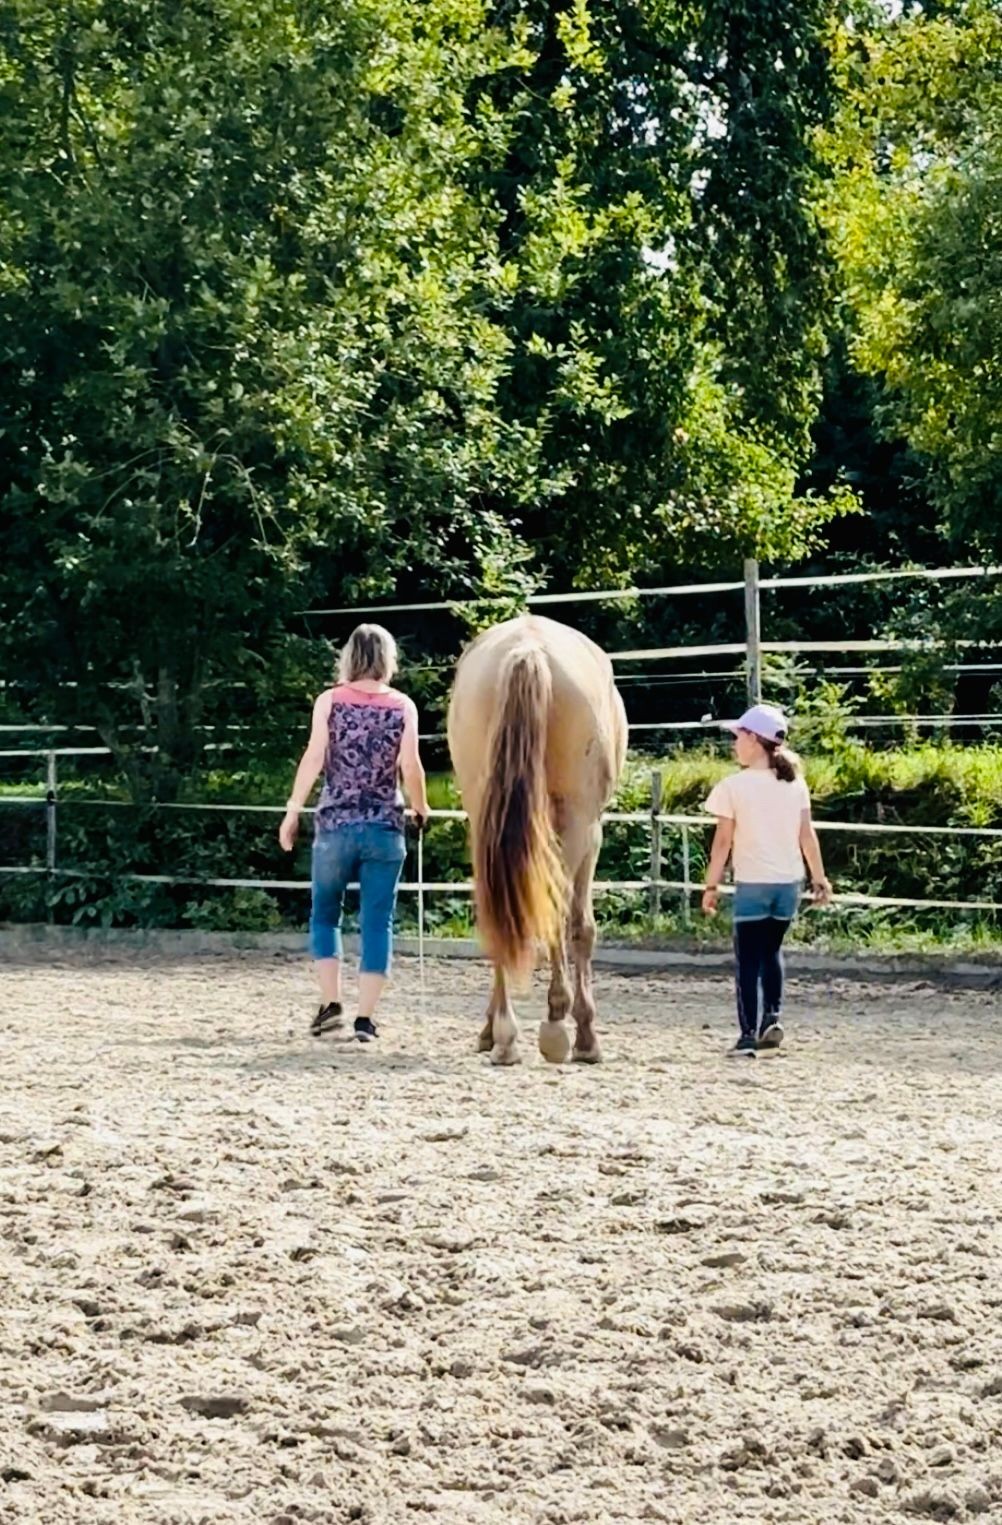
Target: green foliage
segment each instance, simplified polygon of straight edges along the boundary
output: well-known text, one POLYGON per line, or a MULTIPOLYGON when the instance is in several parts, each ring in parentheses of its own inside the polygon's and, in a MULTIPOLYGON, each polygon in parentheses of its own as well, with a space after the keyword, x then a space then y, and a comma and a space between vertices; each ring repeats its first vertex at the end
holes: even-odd
MULTIPOLYGON (((520 609, 544 577, 561 587, 615 585, 757 557, 783 563, 825 546, 865 557, 933 556, 940 527, 967 558, 999 554, 1001 16, 992 0, 847 12, 839 0, 709 0, 699 8, 633 0, 216 0, 181 6, 139 0, 10 0, 0 14, 0 648, 5 716, 96 727, 115 755, 125 810, 94 809, 88 778, 61 780, 60 862, 82 878, 0 880, 1 913, 109 925, 285 925, 303 920, 302 895, 139 886, 124 873, 306 878, 306 844, 291 864, 277 854, 272 817, 170 813, 152 802, 284 798, 290 735, 304 740, 309 703, 334 659, 301 610, 387 598, 471 598, 460 623, 470 632, 520 609), (806 463, 825 364, 825 407, 806 463), (862 498, 870 517, 841 522, 862 498)), ((768 682, 793 708, 820 808, 996 822, 992 749, 871 755, 849 733, 855 695, 790 663, 772 664, 768 682)), ((921 636, 930 646, 874 680, 870 695, 894 711, 952 707, 943 661, 966 640, 1002 640, 1002 587, 924 588, 903 594, 806 595, 775 614, 776 636, 817 630, 921 636)), ((836 870, 861 887, 998 890, 998 858, 972 839, 914 851, 863 838, 832 846, 836 870)), ((672 609, 593 605, 588 628, 614 646, 735 640, 736 607, 697 598, 672 609)), ((416 617, 405 633, 405 680, 430 722, 441 714, 458 625, 450 616, 416 617)), ((44 811, 0 807, 0 862, 44 862, 44 811)), ((650 847, 644 827, 610 825, 602 873, 643 879, 650 847)), ((429 874, 458 881, 468 872, 463 826, 438 823, 427 840, 429 874)), ((668 793, 695 810, 715 762, 699 756, 671 760, 668 793)), ((429 903, 429 925, 463 925, 469 906, 460 894, 429 903)), ((602 901, 606 921, 630 924, 637 899, 617 893, 602 901)), ((636 765, 621 798, 644 810, 649 765, 636 765)), ((680 876, 680 837, 667 833, 665 873, 680 876)))
POLYGON ((195 900, 187 905, 184 912, 184 923, 194 929, 207 931, 242 932, 268 932, 281 930, 284 926, 282 915, 272 896, 262 890, 245 888, 221 893, 217 891, 214 897, 195 900))
POLYGON ((1002 480, 999 421, 1002 411, 1002 382, 997 361, 1002 348, 1002 138, 1001 13, 993 0, 961 0, 946 7, 924 8, 859 35, 840 33, 836 50, 845 100, 826 146, 837 176, 824 213, 856 323, 851 347, 858 366, 884 383, 884 428, 904 438, 929 465, 929 489, 946 529, 967 555, 997 556, 1002 543, 1002 480))
POLYGON ((765 653, 763 660, 763 684, 765 691, 777 698, 795 723, 797 747, 824 754, 843 754, 862 745, 850 735, 852 719, 860 707, 860 700, 852 694, 850 685, 821 677, 804 663, 782 654, 765 653))
POLYGON ((54 880, 47 894, 46 903, 53 920, 83 927, 162 927, 174 925, 176 921, 176 907, 167 888, 159 885, 136 884, 118 876, 118 865, 110 871, 103 865, 78 877, 54 880))
MULTIPOLYGON (((301 631, 298 610, 420 590, 503 599, 514 610, 541 575, 614 581, 675 560, 802 555, 843 502, 796 498, 821 346, 817 235, 804 196, 817 171, 807 131, 828 114, 823 3, 686 8, 475 0, 210 0, 182 7, 137 0, 10 0, 0 16, 0 497, 6 555, 0 575, 0 657, 27 714, 97 725, 140 800, 176 798, 200 761, 206 730, 263 710, 283 712, 327 654, 301 631)), ((471 610, 474 629, 500 610, 471 610)))
POLYGON ((389 591, 401 573, 467 588, 522 552, 500 507, 546 492, 534 429, 496 406, 512 342, 487 309, 504 299, 489 219, 458 173, 479 147, 464 106, 470 80, 509 64, 501 34, 481 34, 482 6, 435 0, 416 6, 357 0, 325 8, 286 0, 216 0, 186 8, 128 0, 83 0, 55 9, 39 0, 16 0, 4 10, 0 83, 0 497, 6 554, 0 585, 4 665, 28 699, 51 708, 55 683, 68 680, 60 716, 94 722, 127 770, 135 797, 172 797, 199 754, 199 721, 232 713, 234 683, 248 684, 266 700, 294 612, 319 585, 347 600, 389 591))
MULTIPOLYGON (((0 920, 40 920, 99 926, 191 926, 209 930, 265 931, 305 924, 310 841, 307 834, 290 863, 274 840, 278 815, 190 814, 182 810, 85 807, 86 789, 77 787, 76 802, 60 806, 59 863, 82 877, 0 876, 0 920), (194 879, 245 878, 298 880, 304 890, 268 891, 137 884, 123 877, 132 872, 194 879)), ((896 751, 876 752, 833 735, 827 748, 819 743, 804 753, 816 819, 868 823, 1002 828, 1002 748, 987 745, 966 748, 929 742, 896 751)), ((921 899, 1002 901, 1002 838, 903 836, 822 832, 826 861, 840 891, 921 899)), ((719 751, 705 749, 654 762, 631 757, 615 803, 617 811, 649 813, 651 767, 663 771, 663 812, 704 818, 703 803, 713 785, 735 765, 719 751)), ((651 837, 645 823, 608 823, 599 876, 614 881, 647 879, 651 837)), ((464 882, 470 875, 465 823, 435 820, 424 839, 425 876, 428 880, 464 882)), ((597 904, 603 926, 648 931, 646 891, 602 893, 597 904)), ((426 896, 426 930, 449 934, 469 929, 469 896, 459 892, 426 896)), ((215 777, 216 799, 275 799, 286 781, 283 775, 215 777)), ((889 920, 884 913, 845 909, 836 920, 817 918, 817 935, 858 933, 862 939, 889 920)), ((893 913, 889 921, 926 936, 930 926, 968 928, 986 919, 959 913, 893 913)), ((704 869, 712 821, 705 816, 705 825, 689 828, 689 879, 697 884, 704 869)), ((683 879, 683 841, 680 827, 664 826, 663 878, 683 879)), ((45 840, 25 824, 25 837, 8 845, 6 861, 37 861, 45 840)), ((450 777, 429 780, 433 808, 456 808, 456 792, 450 777)), ((416 927, 416 895, 402 894, 398 922, 402 932, 416 927)), ((412 842, 403 877, 416 877, 416 851, 412 842)), ((675 892, 664 892, 665 913, 673 916, 678 908, 675 892)), ((0 798, 0 831, 12 811, 0 798)))
POLYGON ((541 427, 558 502, 527 510, 524 531, 562 581, 613 585, 678 561, 719 565, 748 553, 794 559, 816 542, 822 522, 849 504, 796 499, 795 482, 817 397, 825 266, 807 195, 816 173, 808 126, 825 120, 830 104, 825 42, 828 4, 708 5, 699 12, 655 4, 503 0, 488 7, 491 18, 525 53, 518 67, 483 80, 472 108, 492 130, 475 179, 501 214, 500 248, 511 293, 505 322, 514 344, 505 406, 533 427, 541 427))
MULTIPOLYGON (((844 327, 833 334, 824 368, 824 386, 819 411, 812 430, 814 450, 802 484, 825 496, 844 483, 853 490, 862 512, 831 525, 825 533, 826 570, 835 570, 836 559, 845 558, 846 570, 860 563, 936 565, 946 554, 938 528, 936 512, 927 499, 924 466, 897 433, 884 408, 884 394, 877 378, 860 372, 851 358, 850 316, 842 308, 840 320, 844 327)), ((847 602, 865 618, 866 598, 860 590, 852 597, 843 589, 838 590, 840 614, 844 617, 847 602)), ((817 596, 813 592, 804 598, 803 612, 816 608, 817 596)))
MULTIPOLYGON (((929 713, 949 715, 954 707, 954 689, 949 677, 944 671, 942 651, 903 652, 899 672, 875 672, 869 676, 868 684, 871 694, 893 713, 909 716, 929 713)), ((905 723, 905 737, 913 742, 918 742, 919 730, 905 723)))

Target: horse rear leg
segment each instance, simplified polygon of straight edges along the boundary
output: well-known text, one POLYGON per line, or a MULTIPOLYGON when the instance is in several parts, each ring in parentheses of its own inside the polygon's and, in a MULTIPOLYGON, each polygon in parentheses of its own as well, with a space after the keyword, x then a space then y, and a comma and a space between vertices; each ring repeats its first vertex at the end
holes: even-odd
POLYGON ((492 1063, 498 1065, 512 1065, 518 1063, 521 1057, 518 1046, 519 1030, 508 994, 504 971, 495 965, 493 985, 485 1024, 478 1041, 479 1052, 490 1052, 492 1063))
POLYGON ((577 1032, 572 1056, 578 1062, 596 1063, 601 1060, 601 1054, 595 1030, 596 1009, 592 988, 592 959, 596 938, 596 925, 593 907, 593 881, 602 839, 601 824, 596 824, 592 830, 586 853, 573 879, 570 921, 570 942, 574 973, 574 992, 572 1010, 577 1032))
POLYGON ((571 1006, 571 991, 568 974, 564 939, 562 935, 550 948, 551 978, 548 995, 548 1018, 540 1024, 538 1038, 539 1049, 544 1058, 551 1063, 563 1063, 569 1056, 571 1049, 570 1038, 565 1021, 571 1006))

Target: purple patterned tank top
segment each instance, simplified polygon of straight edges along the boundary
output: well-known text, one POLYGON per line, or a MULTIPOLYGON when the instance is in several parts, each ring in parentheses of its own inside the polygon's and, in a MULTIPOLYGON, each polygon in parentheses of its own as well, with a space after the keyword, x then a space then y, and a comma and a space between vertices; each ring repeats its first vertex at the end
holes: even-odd
POLYGON ((395 691, 372 693, 345 683, 333 689, 329 723, 329 741, 324 767, 324 782, 316 813, 316 829, 320 831, 357 823, 382 823, 396 830, 404 830, 404 804, 398 781, 400 753, 409 701, 395 691))

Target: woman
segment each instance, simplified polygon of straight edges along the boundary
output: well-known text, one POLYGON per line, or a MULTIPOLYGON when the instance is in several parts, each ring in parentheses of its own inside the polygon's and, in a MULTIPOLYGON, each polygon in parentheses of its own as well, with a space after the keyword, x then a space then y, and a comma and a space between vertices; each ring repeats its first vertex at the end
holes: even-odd
POLYGON ((321 771, 325 777, 316 813, 312 863, 312 903, 309 940, 321 991, 321 1006, 309 1029, 317 1038, 342 1026, 342 912, 345 889, 354 879, 359 881, 361 946, 358 1013, 354 1023, 355 1038, 366 1043, 378 1036, 373 1018, 391 963, 392 923, 398 882, 405 857, 404 804, 398 783, 401 776, 420 831, 428 814, 425 774, 419 755, 417 710, 412 701, 389 686, 398 666, 394 639, 379 625, 361 625, 355 630, 341 653, 339 683, 314 701, 311 738, 300 762, 278 838, 288 852, 295 844, 301 812, 321 771))
POLYGON ((735 756, 741 770, 715 785, 703 808, 718 818, 702 902, 705 914, 716 915, 719 884, 732 852, 735 888, 733 912, 737 969, 736 977, 739 1036, 732 1053, 753 1058, 758 1048, 777 1048, 784 1038, 780 1020, 784 979, 782 943, 800 903, 805 859, 811 872, 814 900, 825 905, 833 892, 825 875, 818 835, 812 823, 810 797, 797 757, 786 748, 787 723, 783 713, 767 704, 754 705, 730 728, 735 734, 735 756))

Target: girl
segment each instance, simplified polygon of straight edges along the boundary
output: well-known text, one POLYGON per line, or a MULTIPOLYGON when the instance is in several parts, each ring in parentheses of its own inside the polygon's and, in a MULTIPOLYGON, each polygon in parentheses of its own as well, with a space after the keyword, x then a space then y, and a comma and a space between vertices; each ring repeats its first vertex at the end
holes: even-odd
POLYGON ((322 1004, 309 1029, 317 1038, 342 1026, 341 925, 344 892, 351 881, 359 881, 361 948, 358 1013, 354 1023, 355 1038, 368 1043, 379 1035, 372 1019, 390 967, 393 916, 398 882, 405 856, 404 804, 397 780, 401 776, 421 831, 428 813, 425 774, 419 757, 417 711, 412 701, 389 686, 398 665, 394 639, 379 625, 361 625, 353 632, 340 657, 340 682, 315 700, 311 737, 300 762, 279 834, 282 849, 293 850, 301 812, 321 771, 325 777, 316 813, 312 863, 312 901, 309 947, 316 964, 322 1004))
POLYGON ((726 728, 735 732, 735 756, 742 769, 714 787, 703 807, 718 818, 701 906, 707 915, 716 915, 720 880, 733 851, 737 1005, 740 1034, 732 1053, 754 1057, 757 1048, 776 1048, 782 1042, 783 940, 800 903, 805 858, 810 870, 815 902, 826 905, 831 899, 831 885, 825 876, 819 841, 811 819, 810 797, 795 755, 786 749, 787 722, 782 712, 760 703, 726 728))

